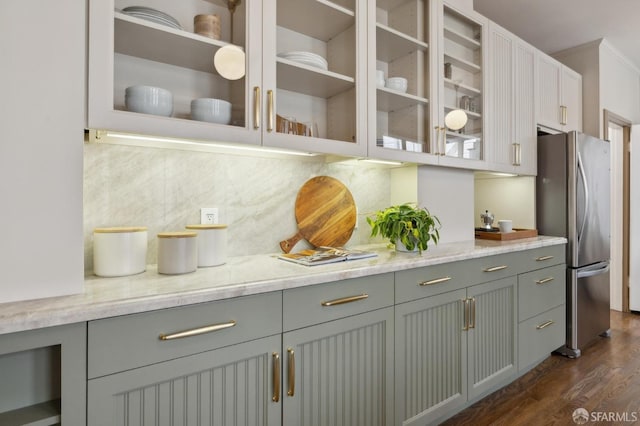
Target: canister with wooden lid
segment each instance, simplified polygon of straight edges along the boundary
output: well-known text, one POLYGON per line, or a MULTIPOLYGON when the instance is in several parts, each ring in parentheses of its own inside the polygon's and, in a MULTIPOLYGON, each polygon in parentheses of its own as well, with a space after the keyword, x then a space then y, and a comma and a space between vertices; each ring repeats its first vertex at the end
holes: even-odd
POLYGON ((215 14, 202 14, 194 16, 194 32, 196 33, 213 39, 220 40, 221 27, 220 20, 219 16, 215 14))
POLYGON ((163 232, 157 234, 158 240, 158 272, 162 274, 182 274, 192 272, 196 270, 198 261, 197 252, 197 232, 163 232))
POLYGON ((147 241, 147 227, 106 227, 104 228, 95 228, 93 235, 93 251, 94 273, 99 276, 108 277, 126 276, 141 273, 146 270, 147 241))
POLYGON ((223 224, 202 224, 198 225, 187 225, 186 228, 197 233, 198 257, 198 267, 208 267, 221 265, 226 263, 227 231, 227 225, 223 224))

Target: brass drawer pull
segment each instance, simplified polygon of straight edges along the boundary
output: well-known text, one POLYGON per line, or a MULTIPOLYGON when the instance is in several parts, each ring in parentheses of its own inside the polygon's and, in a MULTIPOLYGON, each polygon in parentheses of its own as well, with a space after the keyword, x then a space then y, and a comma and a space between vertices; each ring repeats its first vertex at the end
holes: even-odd
POLYGON ((536 258, 536 261, 544 261, 549 260, 554 258, 554 256, 548 255, 544 256, 543 256, 536 258))
POLYGON ((273 90, 268 90, 267 93, 267 130, 268 132, 272 132, 274 128, 274 97, 273 90))
POLYGON ((211 325, 189 330, 187 330, 170 334, 161 334, 159 337, 160 340, 170 340, 182 338, 195 336, 199 335, 218 331, 235 326, 237 321, 232 320, 225 323, 211 325))
POLYGON ((280 398, 280 358, 278 353, 275 351, 272 355, 273 361, 273 391, 272 402, 279 402, 280 398))
POLYGON ((555 323, 555 321, 551 320, 549 320, 537 326, 536 327, 537 330, 541 330, 555 323))
POLYGON ((321 302, 321 306, 328 307, 343 304, 349 303, 365 299, 366 299, 370 296, 367 294, 360 294, 362 295, 357 295, 341 298, 323 302, 321 302))
POLYGON ((446 282, 452 279, 450 276, 446 276, 448 277, 443 277, 426 281, 424 281, 417 284, 420 286, 425 286, 439 284, 445 282, 446 282))
POLYGON ((287 395, 293 397, 295 393, 295 356, 294 351, 291 347, 287 349, 288 355, 288 388, 287 395))
POLYGON ((540 285, 548 283, 554 281, 554 277, 549 277, 535 281, 536 283, 536 284, 540 285))
POLYGON ((506 265, 502 265, 500 266, 490 267, 483 270, 485 272, 493 272, 503 270, 508 268, 508 266, 506 265))

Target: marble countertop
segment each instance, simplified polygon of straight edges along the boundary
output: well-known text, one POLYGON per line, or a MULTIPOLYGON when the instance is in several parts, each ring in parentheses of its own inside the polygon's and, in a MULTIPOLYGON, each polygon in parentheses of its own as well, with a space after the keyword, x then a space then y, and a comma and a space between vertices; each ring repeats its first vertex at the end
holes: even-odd
POLYGON ((308 267, 280 260, 273 254, 234 257, 229 259, 225 265, 201 269, 189 274, 171 276, 158 274, 156 265, 149 265, 146 272, 133 276, 113 278, 86 276, 83 294, 0 304, 0 334, 15 332, 92 320, 109 317, 280 290, 437 264, 567 243, 565 238, 539 236, 534 238, 508 241, 478 240, 455 243, 447 243, 431 246, 422 255, 396 252, 387 248, 385 244, 361 246, 355 248, 376 251, 378 257, 308 267))

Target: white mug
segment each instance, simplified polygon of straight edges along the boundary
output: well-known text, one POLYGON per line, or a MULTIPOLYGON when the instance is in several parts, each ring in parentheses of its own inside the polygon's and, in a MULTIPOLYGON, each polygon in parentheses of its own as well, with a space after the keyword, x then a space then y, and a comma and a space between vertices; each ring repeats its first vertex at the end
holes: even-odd
POLYGON ((513 230, 512 224, 512 220, 499 220, 498 222, 498 226, 500 230, 500 232, 505 233, 512 232, 513 230))

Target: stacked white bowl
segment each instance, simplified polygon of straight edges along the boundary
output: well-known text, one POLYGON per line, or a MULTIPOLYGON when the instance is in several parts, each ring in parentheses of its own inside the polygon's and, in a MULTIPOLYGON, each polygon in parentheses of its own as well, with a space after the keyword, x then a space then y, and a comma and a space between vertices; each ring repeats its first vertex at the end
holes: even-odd
POLYGON ((398 91, 403 93, 407 91, 408 83, 407 79, 402 77, 390 77, 387 79, 386 86, 387 88, 398 91))
POLYGON ((232 106, 230 102, 224 100, 212 98, 199 98, 191 101, 191 117, 195 120, 221 124, 229 124, 231 121, 231 112, 232 106))
POLYGON ((173 112, 173 100, 172 93, 165 89, 159 87, 140 85, 127 87, 125 91, 125 105, 129 111, 170 117, 173 112))

